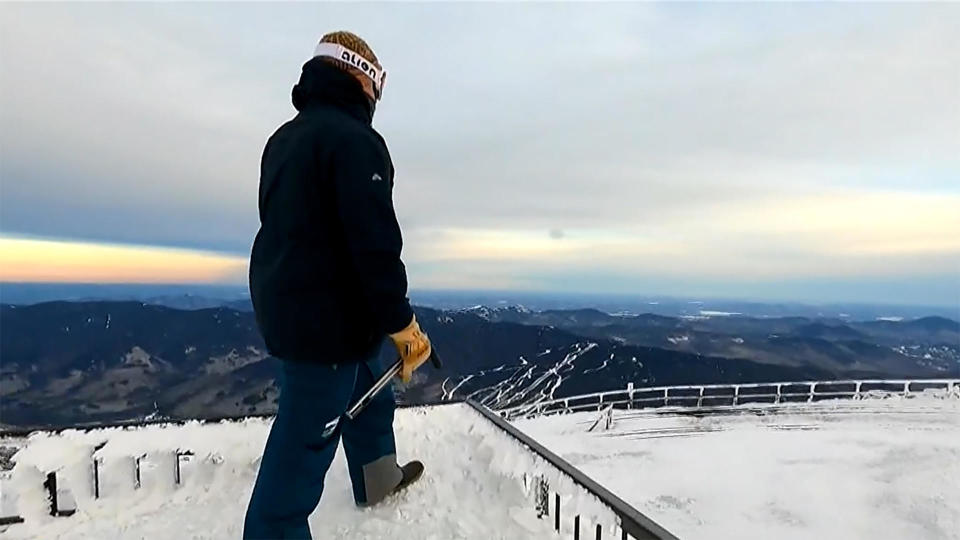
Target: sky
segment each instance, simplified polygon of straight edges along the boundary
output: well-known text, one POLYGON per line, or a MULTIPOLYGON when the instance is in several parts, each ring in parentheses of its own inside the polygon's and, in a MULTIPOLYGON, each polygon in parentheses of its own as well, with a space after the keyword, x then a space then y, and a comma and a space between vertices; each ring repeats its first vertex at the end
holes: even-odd
POLYGON ((368 40, 390 75, 373 124, 386 138, 397 170, 395 201, 405 240, 404 258, 413 288, 666 294, 818 301, 861 301, 960 305, 960 4, 754 3, 427 4, 419 3, 329 4, 298 3, 0 4, 0 281, 243 283, 256 222, 258 167, 263 144, 274 129, 294 114, 289 93, 318 38, 329 30, 350 29, 368 40))

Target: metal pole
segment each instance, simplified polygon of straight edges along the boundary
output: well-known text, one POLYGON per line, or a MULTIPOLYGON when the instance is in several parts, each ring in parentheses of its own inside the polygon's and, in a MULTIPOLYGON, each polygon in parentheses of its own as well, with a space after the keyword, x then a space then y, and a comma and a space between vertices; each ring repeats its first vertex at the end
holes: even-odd
POLYGON ((371 387, 364 395, 360 397, 356 403, 346 412, 346 416, 351 419, 355 418, 372 400, 382 389, 388 385, 393 378, 399 374, 402 368, 402 360, 398 359, 371 387))
MULTIPOLYGON (((368 406, 375 396, 389 384, 393 378, 399 374, 402 369, 403 364, 402 359, 398 358, 396 362, 382 375, 377 380, 365 394, 359 398, 357 402, 347 410, 346 415, 349 419, 353 419, 368 406)), ((435 368, 440 369, 442 366, 442 362, 434 349, 432 350, 429 359, 435 368)))
POLYGON ((93 461, 94 471, 94 495, 97 500, 100 496, 99 468, 99 459, 95 457, 93 461))
POLYGON ((560 497, 559 493, 555 493, 555 530, 560 533, 560 520, 561 519, 560 512, 560 497))
POLYGON ((94 478, 95 498, 99 499, 100 495, 99 468, 100 463, 101 459, 96 456, 96 452, 103 448, 106 444, 106 441, 95 446, 94 451, 93 461, 94 471, 94 478))

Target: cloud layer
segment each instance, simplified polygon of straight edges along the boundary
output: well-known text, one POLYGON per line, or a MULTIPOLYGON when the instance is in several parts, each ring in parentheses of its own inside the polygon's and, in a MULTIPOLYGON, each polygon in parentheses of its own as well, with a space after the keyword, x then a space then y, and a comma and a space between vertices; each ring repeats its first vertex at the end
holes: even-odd
POLYGON ((195 248, 244 256, 256 230, 257 171, 262 144, 273 129, 292 114, 288 92, 316 38, 328 29, 350 28, 367 37, 391 74, 375 123, 390 143, 398 171, 397 204, 406 235, 412 282, 418 286, 525 287, 559 283, 567 289, 591 289, 616 274, 619 289, 639 290, 659 276, 687 276, 690 280, 865 279, 939 279, 960 269, 960 6, 948 4, 756 4, 424 5, 46 5, 0 5, 0 122, 0 224, 4 233, 195 248))

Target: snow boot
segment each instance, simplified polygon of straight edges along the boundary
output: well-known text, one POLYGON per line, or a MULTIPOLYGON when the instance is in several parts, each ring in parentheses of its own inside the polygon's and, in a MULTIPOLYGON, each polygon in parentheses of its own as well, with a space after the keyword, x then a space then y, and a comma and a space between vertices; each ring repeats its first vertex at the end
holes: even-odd
POLYGON ((406 464, 401 468, 403 475, 401 481, 393 491, 392 494, 398 493, 416 481, 421 477, 425 467, 420 461, 415 460, 406 464))
POLYGON ((391 490, 387 496, 380 500, 372 503, 363 503, 357 504, 361 508, 368 508, 376 505, 390 497, 402 491, 410 485, 417 481, 421 477, 425 468, 421 461, 414 460, 401 467, 402 477, 398 485, 391 490))

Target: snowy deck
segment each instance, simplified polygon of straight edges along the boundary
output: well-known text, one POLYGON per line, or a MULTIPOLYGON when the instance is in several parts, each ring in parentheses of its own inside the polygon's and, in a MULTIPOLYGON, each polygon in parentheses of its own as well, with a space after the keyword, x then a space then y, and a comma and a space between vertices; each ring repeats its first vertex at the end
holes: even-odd
POLYGON ((684 540, 728 538, 751 539, 869 538, 884 539, 960 539, 960 399, 923 396, 910 399, 835 401, 783 406, 761 413, 710 415, 701 418, 669 411, 614 411, 614 423, 610 430, 586 432, 599 415, 595 411, 514 421, 516 426, 684 540))
MULTIPOLYGON (((240 423, 114 429, 34 435, 17 458, 16 478, 3 486, 18 493, 17 509, 27 522, 11 526, 2 534, 5 539, 42 538, 46 540, 79 538, 158 539, 239 539, 244 512, 254 480, 258 459, 269 428, 269 420, 250 420, 240 423), (60 469, 58 482, 72 489, 78 512, 70 517, 49 517, 42 485, 42 470, 60 469), (108 442, 95 454, 102 459, 101 498, 93 498, 91 455, 96 445, 108 442), (182 484, 173 483, 172 451, 190 448, 196 457, 182 465, 182 484), (140 489, 134 489, 133 457, 144 454, 140 489)), ((315 538, 381 539, 386 538, 446 539, 557 538, 548 520, 539 520, 517 474, 528 465, 518 461, 515 443, 497 435, 487 421, 465 405, 399 410, 396 423, 400 459, 418 458, 427 463, 425 477, 406 492, 375 508, 360 510, 353 505, 342 450, 328 473, 324 497, 310 521, 315 538)))

